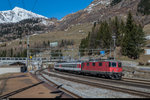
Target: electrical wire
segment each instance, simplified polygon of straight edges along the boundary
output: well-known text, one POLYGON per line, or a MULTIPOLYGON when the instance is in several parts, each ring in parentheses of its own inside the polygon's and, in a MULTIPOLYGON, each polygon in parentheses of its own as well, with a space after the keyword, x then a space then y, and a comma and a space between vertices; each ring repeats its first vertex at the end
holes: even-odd
POLYGON ((22 4, 24 9, 25 9, 25 5, 24 0, 22 0, 22 4))
POLYGON ((8 0, 8 1, 10 8, 11 10, 12 8, 12 6, 10 0, 8 0))
POLYGON ((39 0, 35 0, 32 10, 32 12, 35 8, 38 1, 39 0))

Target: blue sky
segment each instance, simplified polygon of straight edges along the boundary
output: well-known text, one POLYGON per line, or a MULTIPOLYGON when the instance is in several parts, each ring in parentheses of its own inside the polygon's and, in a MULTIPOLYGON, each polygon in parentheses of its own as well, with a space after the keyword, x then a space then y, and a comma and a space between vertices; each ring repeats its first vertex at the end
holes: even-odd
POLYGON ((76 12, 87 7, 93 0, 0 0, 0 11, 3 11, 13 9, 15 6, 23 8, 38 14, 48 17, 48 18, 55 17, 59 19, 60 19, 66 15, 71 13, 76 12))

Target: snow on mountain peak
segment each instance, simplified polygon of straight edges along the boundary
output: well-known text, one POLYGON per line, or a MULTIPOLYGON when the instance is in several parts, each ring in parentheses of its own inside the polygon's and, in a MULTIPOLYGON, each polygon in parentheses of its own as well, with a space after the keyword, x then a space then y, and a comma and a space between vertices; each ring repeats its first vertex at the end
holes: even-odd
POLYGON ((111 2, 111 0, 94 0, 88 7, 84 9, 84 11, 88 11, 89 14, 94 8, 95 7, 98 5, 101 5, 106 6, 110 4, 111 2))
POLYGON ((34 13, 30 11, 28 11, 22 8, 16 7, 14 9, 6 11, 0 11, 0 23, 15 23, 25 19, 36 18, 41 18, 48 19, 48 18, 34 13))
POLYGON ((15 7, 14 9, 13 7, 13 11, 15 11, 26 10, 24 9, 19 7, 15 7))

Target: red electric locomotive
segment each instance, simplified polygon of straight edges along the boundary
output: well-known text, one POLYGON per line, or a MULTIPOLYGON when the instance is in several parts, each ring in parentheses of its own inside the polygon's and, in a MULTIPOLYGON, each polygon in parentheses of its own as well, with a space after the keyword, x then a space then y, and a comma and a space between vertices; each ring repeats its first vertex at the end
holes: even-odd
POLYGON ((115 79, 121 79, 123 75, 122 72, 122 66, 121 62, 112 60, 99 60, 101 61, 96 61, 80 62, 68 62, 54 64, 56 65, 54 67, 56 71, 57 70, 65 71, 74 72, 86 74, 90 74, 94 75, 101 76, 108 78, 115 79))
POLYGON ((123 74, 122 73, 122 66, 121 62, 115 61, 105 60, 107 61, 99 61, 85 62, 81 64, 83 64, 82 66, 82 70, 84 73, 88 73, 97 75, 102 76, 113 79, 121 79, 121 78, 123 74))

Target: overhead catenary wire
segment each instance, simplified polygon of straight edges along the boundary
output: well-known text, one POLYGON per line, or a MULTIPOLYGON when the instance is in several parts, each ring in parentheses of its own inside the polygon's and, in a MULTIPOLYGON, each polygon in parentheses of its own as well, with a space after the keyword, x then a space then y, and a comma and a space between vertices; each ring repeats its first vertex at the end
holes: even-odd
POLYGON ((22 0, 23 9, 24 7, 25 9, 25 5, 24 0, 22 0))
POLYGON ((12 5, 10 1, 11 0, 8 0, 9 5, 10 9, 12 9, 12 5))
POLYGON ((39 0, 35 0, 34 5, 33 3, 33 7, 31 11, 33 11, 35 8, 38 1, 39 0))

